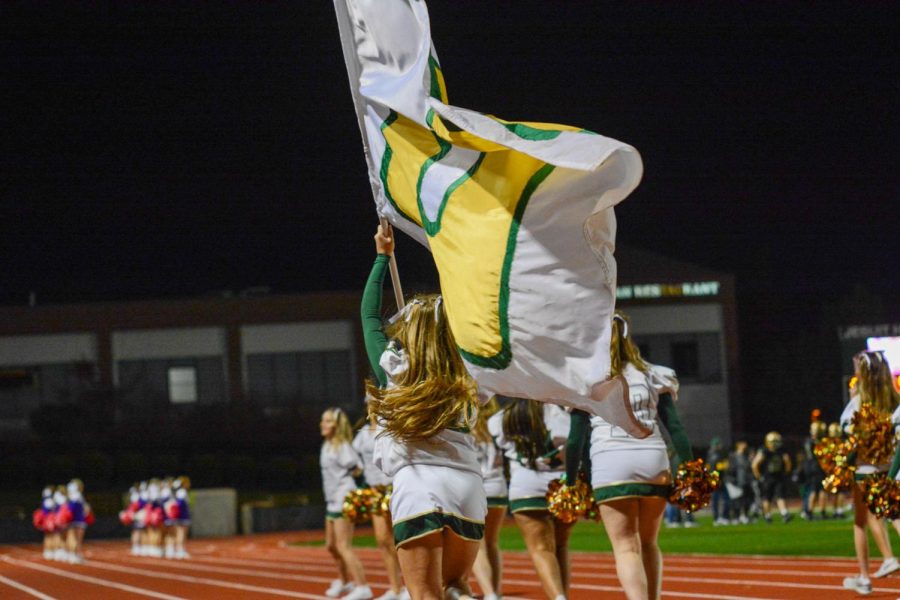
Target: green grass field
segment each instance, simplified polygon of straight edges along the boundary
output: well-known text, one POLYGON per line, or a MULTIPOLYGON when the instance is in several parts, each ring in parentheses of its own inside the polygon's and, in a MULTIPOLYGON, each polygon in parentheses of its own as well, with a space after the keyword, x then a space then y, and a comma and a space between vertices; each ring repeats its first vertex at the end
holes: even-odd
MULTIPOLYGON (((697 518, 699 525, 694 528, 663 528, 660 533, 660 547, 664 553, 739 554, 829 556, 853 556, 852 519, 816 521, 808 522, 796 517, 789 523, 783 524, 777 516, 772 525, 761 522, 746 525, 712 526, 711 517, 702 515, 697 518)), ((569 547, 576 551, 611 551, 611 547, 602 525, 593 522, 581 521, 573 529, 569 547)), ((517 527, 510 521, 501 532, 501 548, 505 550, 525 550, 525 546, 517 527)), ((370 535, 356 537, 355 545, 366 547, 374 546, 374 540, 370 535)), ((893 527, 889 527, 892 543, 897 548, 897 535, 893 527)), ((870 550, 873 556, 879 556, 870 538, 870 550)))

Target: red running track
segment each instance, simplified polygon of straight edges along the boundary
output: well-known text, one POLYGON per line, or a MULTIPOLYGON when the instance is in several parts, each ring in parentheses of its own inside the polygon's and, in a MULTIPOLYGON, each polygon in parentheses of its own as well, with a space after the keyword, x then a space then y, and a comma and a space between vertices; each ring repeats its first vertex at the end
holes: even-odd
MULTIPOLYGON (((188 548, 194 558, 185 562, 130 556, 126 542, 91 542, 86 545, 86 565, 71 565, 42 560, 38 545, 0 546, 0 598, 7 600, 131 599, 144 598, 173 599, 324 598, 323 591, 337 573, 329 556, 322 547, 288 546, 296 540, 321 538, 321 532, 284 533, 211 540, 192 540, 188 548)), ((669 555, 664 558, 663 598, 770 600, 784 599, 813 600, 850 599, 858 595, 842 588, 842 578, 855 573, 855 561, 843 558, 669 555)), ((571 600, 623 597, 616 576, 612 556, 607 553, 572 553, 571 600)), ((544 598, 528 554, 518 552, 504 552, 504 597, 508 600, 544 598)), ((386 591, 386 573, 376 550, 358 549, 376 596, 386 591)), ((900 597, 900 571, 896 576, 873 581, 874 591, 870 598, 892 599, 900 597)))

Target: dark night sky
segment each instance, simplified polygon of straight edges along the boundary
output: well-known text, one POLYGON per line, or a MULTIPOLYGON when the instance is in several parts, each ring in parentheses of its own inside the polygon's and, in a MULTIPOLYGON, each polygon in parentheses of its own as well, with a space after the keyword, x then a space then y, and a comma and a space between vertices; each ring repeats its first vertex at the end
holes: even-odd
MULTIPOLYGON (((373 252, 370 240, 375 217, 330 0, 276 2, 179 3, 3 3, 0 8, 0 201, 2 208, 0 304, 22 304, 33 289, 40 303, 183 296, 265 284, 280 292, 360 288, 373 252)), ((882 299, 885 313, 871 318, 898 318, 900 157, 900 4, 885 2, 805 3, 780 2, 720 3, 429 0, 433 35, 452 103, 507 118, 575 124, 633 144, 645 159, 645 181, 619 208, 619 241, 733 273, 738 277, 742 348, 751 370, 778 340, 819 325, 823 305, 843 297, 857 282, 882 299)), ((434 280, 428 257, 410 241, 400 240, 401 274, 410 282, 434 280)))

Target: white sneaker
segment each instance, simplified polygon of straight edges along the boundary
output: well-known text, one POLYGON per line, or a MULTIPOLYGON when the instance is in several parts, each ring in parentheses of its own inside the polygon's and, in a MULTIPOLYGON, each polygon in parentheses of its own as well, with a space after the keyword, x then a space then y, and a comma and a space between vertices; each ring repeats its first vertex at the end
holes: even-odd
POLYGON ((872 591, 871 581, 867 578, 861 576, 847 577, 843 579, 843 588, 856 591, 859 595, 869 595, 872 591))
POLYGON ((411 600, 411 596, 407 588, 405 587, 401 590, 400 596, 400 600, 411 600))
POLYGON ((900 562, 894 557, 885 560, 874 574, 874 578, 881 578, 900 570, 900 562))
POLYGON ((364 585, 362 586, 355 586, 349 594, 343 596, 341 600, 371 600, 373 597, 373 593, 369 585, 364 585))
POLYGON ((46 560, 53 560, 54 555, 52 550, 47 549, 43 551, 43 558, 46 560))
POLYGON ((388 589, 384 594, 374 600, 400 600, 401 598, 399 594, 392 591, 392 590, 388 589))
POLYGON ((352 582, 343 583, 339 578, 332 581, 332 582, 324 595, 330 598, 337 598, 350 592, 354 587, 352 582))

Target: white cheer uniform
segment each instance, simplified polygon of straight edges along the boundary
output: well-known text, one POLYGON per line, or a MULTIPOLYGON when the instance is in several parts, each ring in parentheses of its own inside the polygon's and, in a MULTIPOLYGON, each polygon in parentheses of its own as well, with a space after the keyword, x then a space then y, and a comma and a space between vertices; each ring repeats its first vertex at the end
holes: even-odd
MULTIPOLYGON (((393 481, 390 507, 396 546, 447 529, 464 539, 475 541, 482 540, 487 507, 481 469, 473 437, 463 422, 459 429, 445 429, 428 439, 414 442, 403 442, 388 434, 380 435, 375 438, 373 457, 374 465, 393 481)), ((403 352, 390 345, 380 358, 380 364, 388 378, 389 384, 408 367, 408 361, 403 352)))
POLYGON ((353 449, 361 456, 363 463, 363 471, 366 482, 371 486, 385 486, 390 485, 391 479, 374 464, 374 454, 376 437, 381 430, 378 428, 373 428, 367 422, 357 433, 352 443, 353 449))
POLYGON ((599 502, 628 497, 643 496, 667 496, 671 477, 670 467, 666 444, 659 425, 657 408, 660 394, 669 393, 677 397, 678 383, 674 371, 665 367, 651 365, 648 373, 643 373, 628 362, 622 374, 628 385, 629 401, 635 417, 642 425, 653 431, 646 438, 637 438, 598 417, 591 417, 591 480, 595 498, 599 502))
POLYGON ((491 437, 491 441, 477 442, 476 448, 479 457, 487 500, 489 507, 504 507, 508 505, 508 487, 503 468, 503 454, 496 444, 496 440, 502 433, 502 410, 488 418, 487 429, 491 437))
MULTIPOLYGON (((511 512, 539 511, 547 510, 546 494, 550 483, 554 480, 560 478, 565 471, 564 463, 555 458, 542 458, 537 461, 536 468, 531 468, 527 463, 527 459, 518 455, 514 443, 506 438, 501 429, 501 434, 498 438, 498 444, 504 451, 510 462, 509 503, 511 512)), ((561 406, 542 402, 543 418, 551 441, 547 447, 561 445, 558 440, 565 440, 569 432, 571 417, 561 406)))
POLYGON ((350 472, 363 466, 359 456, 348 442, 336 444, 325 442, 322 446, 320 454, 320 463, 326 508, 326 516, 330 519, 341 518, 344 500, 348 494, 357 487, 350 472))

